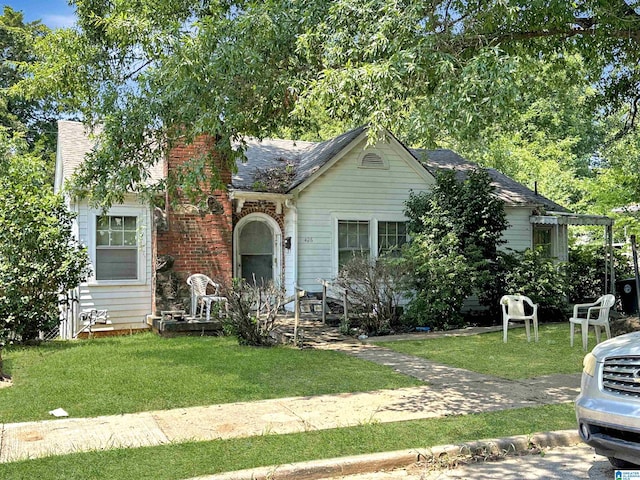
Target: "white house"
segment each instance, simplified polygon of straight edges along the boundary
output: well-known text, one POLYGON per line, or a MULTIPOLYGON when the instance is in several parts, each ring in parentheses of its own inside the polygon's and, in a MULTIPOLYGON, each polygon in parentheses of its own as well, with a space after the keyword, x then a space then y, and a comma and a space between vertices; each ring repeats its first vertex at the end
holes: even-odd
MULTIPOLYGON (((372 258, 407 240, 404 206, 410 192, 429 191, 435 181, 434 174, 438 169, 454 169, 461 177, 475 165, 450 150, 419 150, 408 148, 387 131, 375 145, 367 145, 367 127, 361 127, 321 143, 286 140, 247 140, 246 162, 238 162, 236 174, 227 173, 228 189, 224 192, 211 192, 211 211, 197 211, 187 206, 176 208, 168 204, 162 213, 163 227, 155 228, 151 208, 130 195, 125 203, 103 213, 69 197, 69 206, 78 213, 76 233, 81 241, 89 247, 94 275, 78 289, 79 311, 95 308, 108 309, 112 323, 107 330, 147 328, 147 316, 160 310, 162 285, 156 283, 156 259, 170 257, 174 274, 182 281, 190 274, 203 273, 221 281, 228 281, 232 276, 273 280, 291 293, 296 285, 310 292, 321 291, 317 278, 332 279, 337 275, 341 261, 354 251, 366 251, 372 258)), ((498 197, 504 201, 509 225, 504 235, 506 248, 521 250, 542 244, 558 260, 567 260, 567 220, 574 217, 566 209, 495 170, 489 169, 498 197)), ((92 147, 82 125, 76 122, 60 121, 55 188, 62 190, 70 174, 92 147)), ((206 138, 187 148, 169 152, 164 165, 158 166, 153 176, 159 178, 199 148, 207 148, 206 138)))

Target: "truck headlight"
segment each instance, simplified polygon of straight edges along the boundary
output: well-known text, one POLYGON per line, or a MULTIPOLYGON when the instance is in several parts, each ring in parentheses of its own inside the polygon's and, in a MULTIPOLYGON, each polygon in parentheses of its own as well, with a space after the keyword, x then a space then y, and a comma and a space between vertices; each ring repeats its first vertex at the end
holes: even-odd
POLYGON ((597 360, 595 356, 591 353, 588 353, 583 360, 583 372, 588 375, 592 377, 595 375, 597 360))

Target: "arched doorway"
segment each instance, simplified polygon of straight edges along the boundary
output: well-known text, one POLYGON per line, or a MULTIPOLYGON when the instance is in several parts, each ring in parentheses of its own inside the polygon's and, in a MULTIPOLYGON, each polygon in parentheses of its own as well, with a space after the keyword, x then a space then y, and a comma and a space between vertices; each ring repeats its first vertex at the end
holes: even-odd
POLYGON ((273 281, 278 284, 280 283, 280 250, 281 232, 278 223, 268 215, 260 213, 254 213, 246 216, 239 221, 234 230, 234 249, 235 253, 234 276, 245 279, 252 284, 254 280, 259 283, 273 281))

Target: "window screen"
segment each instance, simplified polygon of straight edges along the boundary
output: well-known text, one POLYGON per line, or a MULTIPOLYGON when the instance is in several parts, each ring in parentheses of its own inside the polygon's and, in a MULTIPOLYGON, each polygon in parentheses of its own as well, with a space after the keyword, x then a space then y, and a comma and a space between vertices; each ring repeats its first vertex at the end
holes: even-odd
POLYGON ((104 215, 96 217, 96 280, 134 280, 138 278, 137 216, 108 216, 104 215))

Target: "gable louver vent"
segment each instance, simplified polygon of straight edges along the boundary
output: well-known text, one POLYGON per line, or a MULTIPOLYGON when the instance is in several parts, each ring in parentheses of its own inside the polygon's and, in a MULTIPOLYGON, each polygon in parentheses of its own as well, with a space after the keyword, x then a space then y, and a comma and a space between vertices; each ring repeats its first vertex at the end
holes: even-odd
POLYGON ((361 164, 362 167, 373 168, 384 168, 385 166, 384 162, 381 156, 377 154, 373 153, 367 153, 362 157, 361 164))

